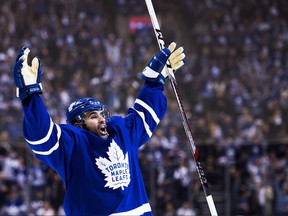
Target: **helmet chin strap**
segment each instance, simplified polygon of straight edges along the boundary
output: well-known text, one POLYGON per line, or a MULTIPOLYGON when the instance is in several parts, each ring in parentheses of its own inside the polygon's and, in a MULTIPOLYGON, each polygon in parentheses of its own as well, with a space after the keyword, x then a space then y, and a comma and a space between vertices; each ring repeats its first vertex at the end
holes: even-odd
POLYGON ((82 125, 81 123, 81 128, 85 129, 86 130, 91 131, 89 129, 85 123, 83 123, 82 125))

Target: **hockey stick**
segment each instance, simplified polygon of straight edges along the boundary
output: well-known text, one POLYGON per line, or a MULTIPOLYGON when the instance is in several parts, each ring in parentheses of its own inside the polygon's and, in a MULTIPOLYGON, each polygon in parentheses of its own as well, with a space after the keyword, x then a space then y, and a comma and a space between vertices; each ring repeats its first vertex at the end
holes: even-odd
MULTIPOLYGON (((209 189, 207 179, 205 175, 204 169, 199 160, 199 154, 198 150, 195 145, 193 137, 189 123, 180 97, 179 90, 177 86, 176 79, 174 75, 173 71, 169 63, 168 62, 166 69, 167 71, 168 69, 169 78, 177 103, 181 116, 182 121, 186 135, 190 143, 190 145, 196 164, 197 170, 200 180, 208 205, 210 212, 212 216, 218 216, 212 196, 209 189)), ((151 20, 154 30, 155 34, 160 50, 164 48, 166 46, 165 45, 162 33, 160 29, 154 9, 152 2, 152 0, 145 0, 151 20)))

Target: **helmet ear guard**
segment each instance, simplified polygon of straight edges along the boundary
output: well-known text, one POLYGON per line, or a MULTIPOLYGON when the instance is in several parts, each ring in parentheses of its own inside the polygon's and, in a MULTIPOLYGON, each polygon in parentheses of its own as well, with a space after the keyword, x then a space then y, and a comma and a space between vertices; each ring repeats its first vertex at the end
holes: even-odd
POLYGON ((68 122, 67 118, 66 121, 68 124, 69 124, 77 126, 79 125, 83 125, 85 122, 85 118, 84 120, 83 115, 77 115, 73 120, 68 122))
POLYGON ((84 120, 83 115, 77 115, 75 119, 77 123, 84 124, 85 122, 85 118, 84 120))

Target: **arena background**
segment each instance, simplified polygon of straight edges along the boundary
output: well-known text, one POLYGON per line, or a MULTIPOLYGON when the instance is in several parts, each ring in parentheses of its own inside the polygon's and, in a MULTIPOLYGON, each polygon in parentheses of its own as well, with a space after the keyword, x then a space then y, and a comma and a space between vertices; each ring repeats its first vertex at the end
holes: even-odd
MULTIPOLYGON (((187 54, 186 65, 176 73, 177 81, 187 114, 219 215, 288 215, 288 209, 288 51, 288 27, 287 22, 288 0, 249 0, 245 1, 239 0, 154 0, 153 2, 166 43, 174 41, 185 48, 187 54)), ((12 0, 6 1, 0 0, 0 190, 0 215, 63 215, 62 201, 65 190, 58 176, 51 170, 36 160, 26 146, 21 131, 22 118, 21 105, 15 94, 12 71, 16 53, 26 44, 31 48, 31 55, 36 55, 41 59, 44 71, 44 91, 43 98, 54 121, 58 123, 65 123, 65 109, 70 102, 80 97, 94 97, 108 105, 111 114, 124 114, 131 105, 142 82, 139 75, 150 59, 152 55, 159 51, 144 0, 69 0, 12 0)), ((173 93, 167 83, 166 93, 169 106, 167 115, 149 142, 140 152, 140 163, 153 210, 155 215, 210 215, 183 128, 173 93)))

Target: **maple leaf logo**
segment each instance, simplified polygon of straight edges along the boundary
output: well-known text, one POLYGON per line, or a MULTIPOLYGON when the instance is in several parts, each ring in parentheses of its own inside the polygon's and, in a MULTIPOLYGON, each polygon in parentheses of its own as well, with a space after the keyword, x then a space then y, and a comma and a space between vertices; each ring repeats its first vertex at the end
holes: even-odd
POLYGON ((95 158, 96 162, 95 163, 105 176, 105 180, 108 182, 105 184, 105 188, 106 187, 112 188, 114 190, 120 187, 123 191, 124 189, 124 185, 127 188, 130 182, 130 173, 129 166, 128 153, 126 153, 125 158, 123 152, 114 140, 113 139, 108 148, 108 152, 107 153, 109 157, 109 160, 106 158, 101 157, 97 158, 95 158))

